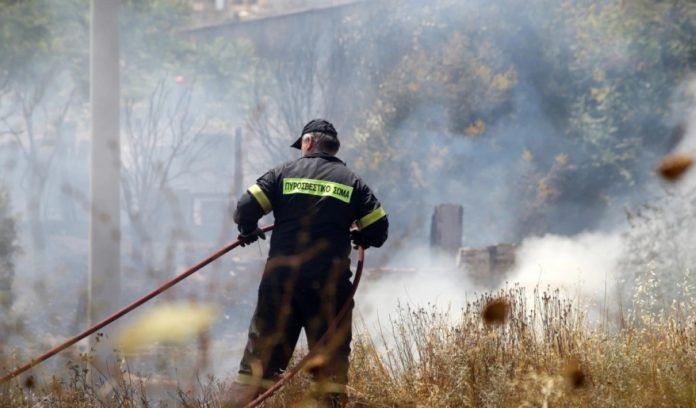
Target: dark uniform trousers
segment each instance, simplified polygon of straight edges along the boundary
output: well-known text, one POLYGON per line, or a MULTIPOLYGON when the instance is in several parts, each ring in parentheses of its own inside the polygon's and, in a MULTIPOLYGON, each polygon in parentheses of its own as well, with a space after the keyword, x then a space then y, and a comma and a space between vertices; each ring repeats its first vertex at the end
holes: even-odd
POLYGON ((330 282, 318 287, 295 286, 292 282, 281 285, 260 284, 257 305, 251 321, 247 343, 241 363, 237 383, 258 384, 260 389, 270 387, 287 368, 302 330, 304 329, 310 351, 320 346, 317 356, 308 362, 308 369, 313 375, 313 392, 319 395, 326 394, 343 394, 348 380, 350 346, 352 335, 352 314, 353 300, 349 299, 352 286, 348 279, 342 278, 338 281, 330 282), (332 326, 339 312, 350 301, 350 306, 341 321, 332 326), (330 330, 326 340, 323 344, 318 344, 319 339, 330 330))
MULTIPOLYGON (((274 382, 287 367, 302 330, 304 328, 309 350, 313 349, 321 337, 326 333, 342 307, 349 299, 351 288, 350 282, 346 281, 320 289, 308 288, 293 288, 289 286, 259 286, 258 299, 249 329, 249 336, 240 367, 239 373, 274 382)), ((348 356, 350 356, 352 300, 350 308, 339 324, 329 334, 328 339, 315 359, 310 363, 315 382, 327 392, 331 392, 330 388, 346 384, 348 380, 348 356)), ((339 393, 344 390, 334 390, 339 393)))

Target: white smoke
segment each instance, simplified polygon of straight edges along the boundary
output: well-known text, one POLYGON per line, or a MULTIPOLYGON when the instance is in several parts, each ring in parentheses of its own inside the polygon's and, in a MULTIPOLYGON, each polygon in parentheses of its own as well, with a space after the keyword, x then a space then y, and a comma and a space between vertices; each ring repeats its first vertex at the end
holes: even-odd
MULTIPOLYGON (((433 256, 428 246, 416 246, 405 249, 394 257, 399 260, 398 267, 388 270, 373 281, 368 270, 356 294, 356 318, 362 320, 370 331, 380 327, 385 328, 385 324, 399 316, 399 309, 410 308, 432 307, 441 311, 455 311, 462 307, 473 294, 474 288, 469 282, 464 271, 457 269, 454 258, 446 255, 433 256)), ((366 261, 369 267, 370 251, 367 252, 366 261)))
MULTIPOLYGON (((526 288, 526 292, 530 297, 537 286, 541 290, 559 290, 559 295, 570 300, 593 316, 606 309, 616 310, 619 300, 616 296, 620 274, 620 262, 625 257, 626 246, 620 230, 610 233, 589 232, 570 237, 551 235, 528 238, 522 242, 516 253, 516 266, 506 279, 502 287, 518 284, 526 288)), ((466 270, 458 268, 452 258, 432 258, 428 246, 406 249, 396 257, 404 267, 391 269, 376 280, 371 280, 369 272, 356 295, 356 312, 371 332, 380 326, 383 330, 390 320, 398 317, 400 308, 433 308, 440 311, 450 311, 452 320, 457 318, 457 311, 487 289, 474 285, 466 270)))
POLYGON ((515 269, 508 280, 508 284, 519 283, 530 295, 537 286, 541 291, 559 289, 559 295, 570 300, 591 314, 618 306, 615 297, 619 275, 619 264, 625 252, 625 244, 620 232, 608 233, 589 232, 570 237, 548 235, 541 237, 534 237, 524 240, 517 252, 515 269))

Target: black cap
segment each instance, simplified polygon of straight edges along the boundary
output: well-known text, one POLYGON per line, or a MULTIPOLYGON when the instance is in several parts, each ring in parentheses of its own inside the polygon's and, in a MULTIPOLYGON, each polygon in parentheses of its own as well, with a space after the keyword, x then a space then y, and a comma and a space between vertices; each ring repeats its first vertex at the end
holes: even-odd
POLYGON ((331 123, 323 119, 314 119, 305 125, 300 136, 290 147, 301 149, 302 140, 302 136, 307 133, 318 132, 326 134, 333 137, 337 138, 337 132, 334 127, 331 123))

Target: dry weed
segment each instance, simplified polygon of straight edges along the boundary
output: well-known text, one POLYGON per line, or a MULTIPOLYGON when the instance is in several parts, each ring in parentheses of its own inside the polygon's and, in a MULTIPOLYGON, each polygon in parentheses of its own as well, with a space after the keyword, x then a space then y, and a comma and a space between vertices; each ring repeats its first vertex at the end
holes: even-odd
MULTIPOLYGON (((457 312, 456 319, 432 306, 417 308, 404 306, 377 340, 362 330, 354 338, 349 387, 350 407, 483 407, 556 406, 575 407, 598 406, 644 406, 659 407, 694 406, 696 396, 696 330, 695 317, 676 310, 660 319, 645 319, 635 326, 625 325, 617 333, 607 333, 586 323, 584 312, 552 290, 534 290, 531 299, 520 286, 482 296, 457 312), (496 325, 487 324, 481 317, 487 305, 504 298, 507 308, 504 321, 496 325)), ((95 406, 144 407, 157 405, 157 399, 146 392, 145 383, 149 380, 131 374, 127 364, 121 364, 122 376, 87 376, 90 365, 86 360, 66 366, 69 375, 48 379, 24 377, 0 388, 0 407, 88 407, 95 406)), ((225 383, 210 378, 189 389, 178 388, 174 406, 193 407, 218 407, 220 396, 226 389, 225 383)), ((285 389, 265 403, 264 407, 306 407, 314 404, 309 393, 309 375, 301 372, 285 389)))

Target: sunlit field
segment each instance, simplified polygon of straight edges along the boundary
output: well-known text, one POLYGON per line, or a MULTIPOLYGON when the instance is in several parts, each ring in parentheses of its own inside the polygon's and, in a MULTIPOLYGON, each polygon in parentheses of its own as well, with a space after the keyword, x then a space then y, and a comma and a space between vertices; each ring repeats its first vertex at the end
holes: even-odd
MULTIPOLYGON (((355 299, 348 407, 696 407, 696 60, 696 1, 682 0, 0 0, 0 376, 6 375, 176 276, 239 237, 233 211, 259 177, 302 154, 291 146, 311 119, 323 118, 334 124, 340 148, 336 155, 377 197, 389 220, 389 236, 382 247, 366 250, 365 275, 355 299)), ((133 311, 0 386, 0 407, 224 407, 239 365, 270 245, 268 238, 234 250, 133 311)), ((309 371, 325 362, 317 357, 263 406, 267 407, 314 407, 309 371)), ((309 351, 302 336, 293 358, 294 365, 309 351)), ((272 211, 259 220, 260 227, 275 223, 272 211)))
MULTIPOLYGON (((412 309, 405 305, 377 338, 359 330, 353 344, 349 390, 350 407, 458 407, 477 406, 500 407, 535 406, 643 406, 660 407, 693 406, 696 400, 695 325, 691 308, 668 310, 658 316, 623 316, 621 327, 603 328, 602 322, 588 323, 584 312, 552 291, 534 290, 532 294, 517 287, 480 297, 461 310, 444 313, 433 308, 412 309)), ((98 375, 91 379, 83 369, 90 366, 84 362, 75 361, 56 371, 54 378, 39 378, 25 375, 2 388, 2 406, 12 407, 27 406, 86 407, 153 406, 218 407, 224 398, 229 378, 201 378, 194 384, 169 384, 166 395, 153 396, 148 393, 158 386, 156 377, 130 372, 125 361, 108 378, 98 375)), ((308 375, 301 374, 262 406, 273 407, 309 407, 315 404, 308 393, 308 375)))

